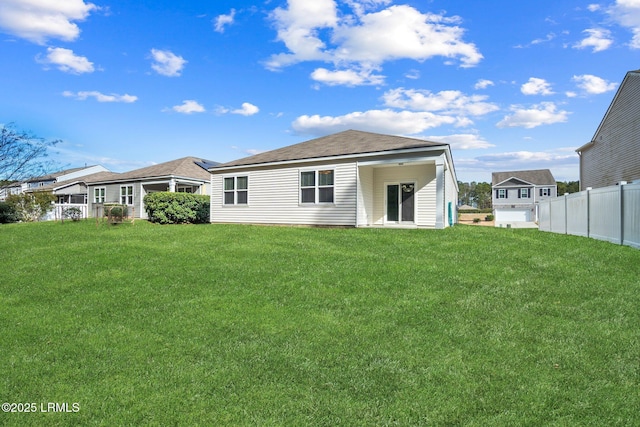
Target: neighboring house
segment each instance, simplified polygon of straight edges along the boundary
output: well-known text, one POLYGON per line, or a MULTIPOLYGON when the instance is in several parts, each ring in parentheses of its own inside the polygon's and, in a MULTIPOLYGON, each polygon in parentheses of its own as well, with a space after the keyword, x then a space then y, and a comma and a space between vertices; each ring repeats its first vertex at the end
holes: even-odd
POLYGON ((0 192, 0 200, 4 200, 9 194, 19 194, 36 191, 52 191, 57 197, 57 203, 86 203, 86 185, 82 184, 82 178, 93 174, 110 171, 101 165, 96 165, 70 169, 30 179, 4 187, 0 192))
POLYGON ((226 163, 209 169, 211 173, 211 223, 247 223, 346 226, 364 227, 371 226, 407 226, 442 229, 456 222, 457 180, 449 145, 417 139, 349 130, 226 163))
POLYGON ((502 172, 492 172, 492 204, 494 212, 495 225, 499 227, 504 226, 519 226, 534 225, 538 220, 538 201, 557 197, 557 184, 551 172, 547 169, 537 170, 502 172))
POLYGON ((88 187, 88 208, 91 215, 100 215, 99 209, 106 203, 113 203, 124 204, 130 207, 130 214, 137 218, 147 219, 143 201, 145 194, 163 191, 192 193, 207 195, 210 191, 210 175, 207 169, 219 163, 209 161, 194 157, 185 157, 179 159, 123 173, 100 174, 87 178, 86 182, 88 187))
POLYGON ((640 70, 627 72, 615 96, 591 141, 576 150, 580 157, 580 189, 607 187, 625 182, 640 181, 640 70))

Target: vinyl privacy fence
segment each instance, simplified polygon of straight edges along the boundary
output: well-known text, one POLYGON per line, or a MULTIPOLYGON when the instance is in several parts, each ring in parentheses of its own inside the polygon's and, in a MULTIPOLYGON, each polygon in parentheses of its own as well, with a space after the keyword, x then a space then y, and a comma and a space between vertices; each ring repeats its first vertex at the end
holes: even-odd
POLYGON ((589 190, 539 202, 539 230, 544 231, 589 237, 623 245, 627 245, 640 249, 640 184, 627 184, 589 190))

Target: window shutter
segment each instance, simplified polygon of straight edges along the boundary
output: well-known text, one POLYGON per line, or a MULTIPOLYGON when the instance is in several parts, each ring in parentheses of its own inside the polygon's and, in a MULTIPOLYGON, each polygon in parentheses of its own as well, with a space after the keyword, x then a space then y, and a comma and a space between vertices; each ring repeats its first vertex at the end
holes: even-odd
POLYGON ((521 197, 521 192, 519 188, 517 191, 518 198, 520 199, 521 197))

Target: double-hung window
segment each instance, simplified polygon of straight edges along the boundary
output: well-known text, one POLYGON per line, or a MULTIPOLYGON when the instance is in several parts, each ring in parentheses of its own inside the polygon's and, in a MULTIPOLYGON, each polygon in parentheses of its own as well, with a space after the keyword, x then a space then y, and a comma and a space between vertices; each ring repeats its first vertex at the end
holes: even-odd
POLYGON ((521 188, 519 192, 519 198, 530 198, 530 188, 521 188))
POLYGON ((540 196, 551 196, 551 188, 540 188, 540 196))
POLYGON ((497 198, 500 199, 506 199, 507 197, 507 190, 505 189, 498 189, 497 192, 497 198))
POLYGON ((133 186, 131 185, 127 185, 125 186, 121 186, 120 189, 120 203, 124 205, 133 205, 133 186))
POLYGON ((300 201, 305 204, 318 203, 334 203, 334 170, 318 170, 316 171, 302 171, 300 175, 300 201))
POLYGON ((224 205, 246 205, 248 202, 248 176, 236 176, 232 177, 224 177, 224 205))
POLYGON ((106 188, 104 187, 98 187, 94 188, 94 203, 103 203, 105 202, 105 198, 106 188))

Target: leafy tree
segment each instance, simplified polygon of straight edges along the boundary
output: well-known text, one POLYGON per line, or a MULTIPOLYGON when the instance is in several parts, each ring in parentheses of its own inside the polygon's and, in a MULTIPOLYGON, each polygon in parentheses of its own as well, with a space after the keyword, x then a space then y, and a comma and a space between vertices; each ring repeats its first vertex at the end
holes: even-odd
POLYGON ((474 197, 476 201, 477 205, 479 209, 490 209, 492 206, 492 191, 491 184, 485 182, 481 182, 476 184, 474 191, 474 197))
POLYGON ((29 222, 37 221, 51 209, 52 209, 52 204, 55 200, 55 196, 51 192, 39 191, 38 192, 18 194, 7 196, 6 203, 12 206, 16 213, 18 220, 29 222))
POLYGON ((12 122, 7 125, 0 125, 0 180, 5 181, 17 181, 36 176, 44 175, 48 173, 53 165, 51 161, 47 161, 48 149, 54 146, 60 142, 59 140, 46 140, 35 136, 30 133, 22 131, 16 129, 12 122))
POLYGON ((476 207, 479 209, 490 209, 492 205, 491 200, 491 185, 485 182, 478 183, 474 181, 470 183, 459 182, 458 181, 459 191, 459 201, 463 204, 476 207))
POLYGON ((561 196, 567 193, 568 194, 575 193, 580 191, 579 181, 573 181, 563 182, 557 181, 556 184, 557 184, 557 188, 558 196, 561 196))
POLYGON ((15 222, 18 220, 17 215, 13 206, 5 202, 0 202, 0 224, 15 222))

